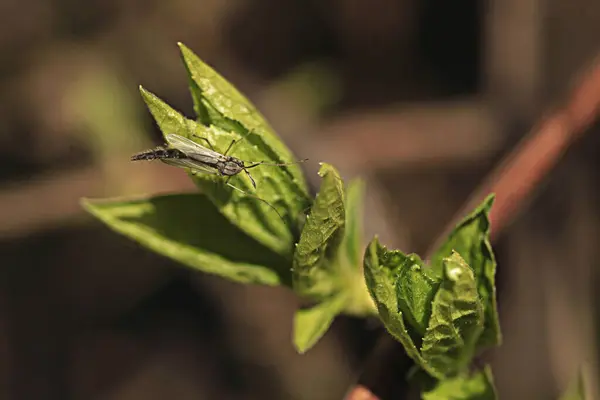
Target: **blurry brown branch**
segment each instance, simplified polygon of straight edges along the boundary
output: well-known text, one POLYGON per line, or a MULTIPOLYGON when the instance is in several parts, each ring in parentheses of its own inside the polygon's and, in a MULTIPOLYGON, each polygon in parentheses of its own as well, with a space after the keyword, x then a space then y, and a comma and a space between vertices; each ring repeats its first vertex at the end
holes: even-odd
POLYGON ((478 98, 407 105, 382 111, 356 112, 338 119, 319 132, 320 138, 317 150, 324 154, 331 163, 341 170, 363 171, 390 168, 413 168, 425 165, 447 165, 451 163, 467 163, 480 160, 501 146, 501 124, 494 116, 491 109, 478 98), (440 141, 440 135, 448 139, 440 141))
POLYGON ((597 60, 592 67, 580 78, 579 83, 573 91, 565 106, 549 113, 535 126, 497 168, 493 170, 456 215, 431 247, 429 253, 434 252, 460 219, 474 208, 491 192, 496 193, 496 200, 490 214, 491 224, 493 228, 491 234, 494 239, 515 216, 526 200, 574 141, 580 137, 597 118, 600 111, 600 60, 597 60))
MULTIPOLYGON (((489 175, 437 238, 425 256, 427 260, 459 220, 479 203, 490 192, 496 193, 496 201, 491 211, 492 239, 497 238, 499 234, 517 214, 542 180, 575 140, 582 136, 597 119, 600 112, 600 59, 597 59, 589 70, 581 77, 564 106, 548 113, 525 137, 519 145, 489 175)), ((389 367, 390 357, 397 356, 396 352, 388 351, 394 347, 391 337, 386 334, 380 341, 367 361, 357 384, 349 390, 346 400, 387 400, 390 388, 385 386, 396 384, 403 379, 402 374, 389 367)))
MULTIPOLYGON (((107 195, 107 190, 111 185, 111 178, 107 176, 104 170, 97 165, 80 170, 63 172, 59 174, 37 177, 26 183, 3 188, 0 192, 0 210, 6 210, 0 229, 0 237, 19 237, 59 223, 81 214, 80 198, 84 196, 93 197, 102 197, 107 195)), ((154 181, 160 181, 161 192, 180 191, 193 186, 185 174, 174 172, 169 168, 159 165, 148 164, 144 166, 144 181, 150 183, 154 181)), ((140 176, 141 169, 134 166, 127 166, 129 172, 123 171, 123 176, 140 176)))

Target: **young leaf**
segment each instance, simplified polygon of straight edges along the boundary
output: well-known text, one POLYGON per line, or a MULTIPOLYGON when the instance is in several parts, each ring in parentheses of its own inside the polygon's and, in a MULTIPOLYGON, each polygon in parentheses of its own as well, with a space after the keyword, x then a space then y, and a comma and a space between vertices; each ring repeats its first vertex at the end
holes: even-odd
MULTIPOLYGON (((272 250, 288 258, 292 256, 294 238, 298 229, 297 216, 308 206, 308 199, 297 191, 297 187, 287 172, 281 168, 270 166, 260 166, 253 169, 252 173, 257 185, 255 192, 246 174, 239 174, 231 178, 231 184, 266 201, 275 207, 285 220, 284 222, 272 208, 258 199, 224 185, 224 177, 198 174, 191 176, 195 183, 211 200, 230 222, 272 250)), ((206 127, 192 120, 187 119, 151 93, 141 88, 142 96, 163 134, 177 134, 188 138, 207 148, 209 144, 197 137, 205 138, 216 151, 224 152, 231 142, 242 138, 238 133, 223 130, 215 126, 206 127)), ((252 161, 269 160, 269 155, 265 153, 263 147, 250 145, 245 139, 234 146, 231 154, 243 160, 252 161)))
POLYGON ((397 270, 396 293, 399 307, 402 311, 411 327, 418 333, 418 337, 422 338, 427 328, 431 313, 431 304, 439 286, 439 278, 430 276, 428 269, 420 258, 415 254, 405 255, 399 251, 388 252, 390 259, 397 258, 393 263, 397 266, 397 270))
POLYGON ((189 267, 239 282, 272 285, 284 283, 289 280, 285 259, 266 248, 228 222, 203 194, 179 194, 162 196, 146 199, 123 201, 118 200, 95 202, 83 199, 82 204, 84 208, 114 230, 138 242, 144 246, 158 253, 175 260, 189 267))
POLYGON ((453 252, 451 256, 443 260, 444 277, 434 298, 428 327, 425 333, 421 350, 421 355, 430 366, 441 374, 451 376, 467 368, 471 361, 475 351, 475 345, 483 329, 483 306, 479 298, 474 273, 458 253, 453 252))
POLYGON ((397 271, 403 264, 407 257, 397 250, 389 252, 375 237, 367 247, 364 258, 364 273, 367 286, 376 305, 381 319, 389 333, 397 339, 403 346, 407 354, 422 368, 430 375, 439 379, 444 378, 444 374, 428 364, 421 355, 414 342, 412 336, 418 336, 418 332, 409 326, 410 334, 406 326, 404 316, 399 304, 396 287, 397 271))
POLYGON ((433 389, 422 394, 422 400, 496 400, 497 396, 490 367, 486 366, 483 371, 478 371, 471 375, 462 375, 452 378, 440 381, 433 389))
POLYGON ((490 230, 490 222, 488 216, 494 200, 493 193, 474 211, 461 222, 457 226, 445 242, 432 258, 431 262, 434 269, 440 272, 443 266, 443 259, 451 255, 453 250, 459 253, 473 270, 476 276, 478 292, 482 299, 484 306, 485 318, 484 331, 479 340, 478 347, 496 346, 501 344, 502 339, 497 310, 495 281, 496 261, 492 249, 489 236, 490 230))
POLYGON ((340 288, 345 292, 347 301, 344 311, 346 314, 358 316, 377 315, 376 307, 369 293, 365 283, 362 263, 363 245, 362 229, 363 225, 363 201, 365 186, 363 180, 355 179, 347 186, 345 198, 346 211, 345 216, 346 223, 343 238, 334 264, 340 278, 340 288))
POLYGON ((364 181, 357 179, 349 183, 346 192, 346 207, 345 218, 346 222, 345 233, 341 247, 341 251, 345 257, 345 264, 349 268, 355 270, 361 268, 362 240, 362 227, 363 211, 364 181))
POLYGON ((362 316, 375 314, 376 310, 366 288, 357 252, 360 251, 363 183, 359 181, 353 182, 344 195, 343 184, 336 170, 331 166, 324 164, 319 174, 324 178, 321 187, 302 233, 295 256, 293 274, 294 289, 299 294, 321 302, 315 307, 297 311, 294 332, 294 342, 299 352, 303 353, 310 349, 326 331, 336 315, 342 312, 353 315, 362 316))
POLYGON ((300 355, 304 353, 317 343, 318 340, 325 334, 336 315, 340 313, 344 308, 346 300, 343 296, 339 295, 326 300, 311 308, 301 309, 296 311, 294 319, 294 336, 293 341, 296 348, 300 355))
MULTIPOLYGON (((249 100, 224 78, 215 71, 183 44, 179 43, 180 50, 188 72, 190 80, 195 84, 191 86, 196 112, 200 120, 205 124, 213 124, 225 130, 236 130, 240 135, 251 131, 261 138, 265 146, 269 148, 270 158, 273 162, 282 163, 296 161, 289 150, 276 135, 265 119, 249 100)), ((308 197, 308 189, 302 171, 297 164, 281 168, 290 174, 298 192, 308 197)), ((251 142, 254 138, 248 138, 251 142)))
POLYGON ((343 183, 337 171, 331 166, 327 164, 322 164, 319 174, 323 179, 321 185, 303 229, 294 254, 292 275, 294 291, 298 294, 315 300, 329 297, 335 293, 338 285, 337 272, 334 267, 334 262, 341 242, 344 235, 345 219, 345 204, 343 183))
POLYGON ((585 400, 586 398, 585 380, 584 377, 583 368, 581 368, 576 377, 570 383, 566 391, 561 395, 560 400, 585 400))

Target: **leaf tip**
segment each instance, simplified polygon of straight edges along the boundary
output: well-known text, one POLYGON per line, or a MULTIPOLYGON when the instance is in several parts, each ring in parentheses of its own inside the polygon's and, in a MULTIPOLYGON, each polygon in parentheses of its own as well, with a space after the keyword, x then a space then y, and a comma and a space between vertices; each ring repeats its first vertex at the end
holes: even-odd
POLYGON ((79 202, 82 209, 93 216, 97 218, 102 219, 100 210, 97 206, 95 201, 91 199, 83 197, 84 198, 81 198, 79 202))
POLYGON ((322 174, 321 173, 323 168, 325 164, 324 162, 320 162, 318 163, 319 167, 319 171, 317 172, 318 176, 322 177, 322 174))
POLYGON ((309 349, 305 347, 300 344, 297 339, 294 339, 294 347, 297 353, 301 355, 305 354, 307 351, 309 349))
POLYGON ((483 202, 487 211, 489 212, 495 201, 496 194, 492 192, 487 196, 483 202))
POLYGON ((182 53, 184 54, 192 51, 185 45, 185 44, 180 41, 177 41, 177 45, 182 53))
POLYGON ((303 354, 315 346, 328 330, 336 316, 343 311, 346 301, 346 296, 338 296, 310 308, 306 308, 297 310, 294 316, 293 329, 293 344, 296 350, 299 354, 303 354))
POLYGON ((190 49, 181 42, 177 42, 177 45, 180 51, 182 59, 187 66, 189 64, 188 59, 191 54, 193 54, 190 49))
POLYGON ((339 176, 339 174, 337 170, 330 164, 323 162, 319 162, 319 166, 320 166, 318 173, 319 176, 323 178, 323 177, 329 173, 334 173, 334 174, 339 176))
POLYGON ((93 208, 93 204, 91 200, 89 198, 83 197, 79 199, 79 202, 81 207, 85 210, 89 212, 91 212, 93 208))
POLYGON ((151 92, 146 89, 141 85, 139 85, 139 90, 142 97, 147 104, 149 101, 155 97, 151 92))
POLYGON ((203 63, 191 49, 181 42, 177 42, 180 51, 181 57, 185 65, 187 70, 190 77, 193 75, 192 70, 193 69, 192 65, 199 62, 201 66, 203 63))
POLYGON ((309 350, 311 346, 308 342, 306 338, 304 337, 303 332, 300 328, 303 326, 301 320, 302 316, 301 311, 297 311, 294 316, 293 331, 293 338, 292 342, 294 348, 298 354, 304 354, 309 350))
POLYGON ((380 243, 379 236, 376 234, 375 234, 372 239, 370 243, 370 245, 379 245, 380 243))

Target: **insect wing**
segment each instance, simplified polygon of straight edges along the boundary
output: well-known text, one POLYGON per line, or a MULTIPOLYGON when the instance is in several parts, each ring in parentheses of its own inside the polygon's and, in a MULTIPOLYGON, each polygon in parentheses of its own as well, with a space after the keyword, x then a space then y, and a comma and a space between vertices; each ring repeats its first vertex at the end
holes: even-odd
POLYGON ((215 168, 206 165, 188 158, 184 159, 161 159, 161 161, 169 165, 182 168, 188 168, 194 171, 201 172, 207 174, 218 174, 218 170, 215 168))
POLYGON ((177 134, 169 134, 165 137, 169 146, 180 151, 185 154, 187 158, 183 159, 174 159, 164 160, 167 164, 179 167, 189 168, 199 172, 210 174, 218 174, 218 170, 214 165, 223 155, 206 148, 199 144, 189 139, 177 134))
POLYGON ((199 144, 189 139, 179 135, 173 134, 166 135, 166 139, 168 143, 171 147, 175 148, 181 151, 187 155, 192 154, 198 154, 205 155, 210 157, 217 158, 222 157, 222 155, 199 144))
POLYGON ((191 159, 203 164, 208 164, 207 166, 215 164, 219 161, 223 161, 225 157, 219 153, 209 149, 182 136, 174 134, 170 134, 166 136, 167 141, 171 147, 178 149, 191 159))
POLYGON ((174 134, 166 134, 165 138, 170 147, 175 148, 185 153, 197 151, 197 148, 202 146, 187 138, 180 135, 174 134))

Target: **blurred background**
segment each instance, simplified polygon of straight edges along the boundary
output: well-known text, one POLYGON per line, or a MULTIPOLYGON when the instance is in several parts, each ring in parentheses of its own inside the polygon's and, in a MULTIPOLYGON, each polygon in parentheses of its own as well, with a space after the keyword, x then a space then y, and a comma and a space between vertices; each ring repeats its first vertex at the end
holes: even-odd
MULTIPOLYGON (((305 356, 296 355, 291 343, 292 315, 299 301, 286 289, 243 286, 187 270, 108 230, 81 210, 79 198, 135 195, 194 190, 184 171, 157 164, 129 164, 130 154, 162 142, 137 90, 140 83, 189 117, 193 115, 186 74, 175 42, 183 42, 241 90, 258 106, 296 155, 312 159, 305 167, 312 187, 318 188, 317 161, 331 162, 347 178, 362 176, 367 182, 365 241, 377 232, 386 245, 422 253, 494 165, 519 142, 547 108, 563 101, 578 74, 595 59, 600 46, 600 3, 596 0, 507 0, 501 1, 333 0, 199 0, 143 1, 0 0, 0 315, 0 399, 340 399, 354 379, 380 332, 371 322, 345 317, 337 319, 329 333, 305 356)), ((489 354, 501 399, 552 399, 563 390, 583 360, 597 373, 599 300, 596 291, 600 228, 598 123, 567 152, 497 243, 499 301, 505 344, 489 354)))

